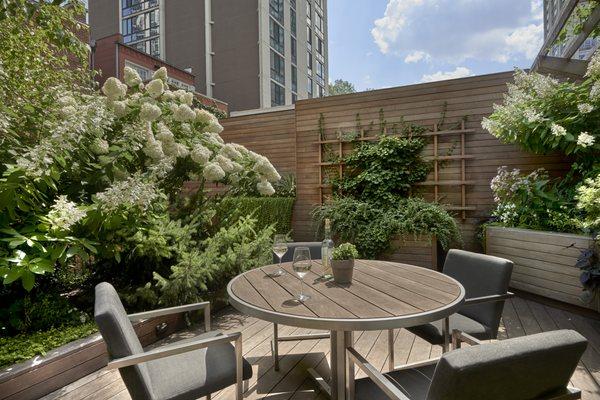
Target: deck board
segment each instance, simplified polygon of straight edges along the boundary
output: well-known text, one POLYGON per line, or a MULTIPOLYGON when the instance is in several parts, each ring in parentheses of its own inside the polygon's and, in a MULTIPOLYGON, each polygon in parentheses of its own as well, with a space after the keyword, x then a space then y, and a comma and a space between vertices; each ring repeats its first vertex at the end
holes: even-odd
MULTIPOLYGON (((327 397, 318 391, 306 371, 311 366, 324 376, 329 376, 329 343, 327 339, 280 343, 280 371, 275 371, 270 353, 270 343, 272 332, 272 324, 241 314, 229 307, 213 317, 213 328, 225 331, 241 331, 244 337, 243 352, 253 367, 254 374, 246 394, 246 399, 297 400, 323 400, 327 397)), ((571 381, 573 385, 583 390, 583 399, 590 400, 600 398, 600 321, 545 305, 523 298, 516 298, 506 302, 498 336, 499 340, 557 329, 575 329, 588 338, 590 343, 571 381)), ((101 369, 47 396, 43 400, 130 399, 118 372, 101 369)), ((405 330, 396 330, 395 335, 395 365, 437 357, 441 354, 441 346, 432 346, 405 330)), ((355 348, 382 371, 387 371, 387 331, 355 332, 355 348)), ((233 386, 212 395, 214 400, 224 400, 233 398, 233 386)), ((280 326, 280 335, 299 334, 310 332, 305 329, 284 326, 280 326)), ((166 341, 170 342, 195 335, 195 331, 186 331, 174 335, 166 341)), ((357 376, 363 375, 357 368, 357 376)))

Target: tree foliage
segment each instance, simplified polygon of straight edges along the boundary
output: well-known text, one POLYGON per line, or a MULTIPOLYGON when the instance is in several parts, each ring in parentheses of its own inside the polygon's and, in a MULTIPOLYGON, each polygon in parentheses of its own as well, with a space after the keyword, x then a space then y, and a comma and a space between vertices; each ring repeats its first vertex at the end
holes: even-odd
POLYGON ((350 94, 356 92, 354 85, 350 82, 342 79, 336 79, 333 84, 329 83, 329 95, 333 96, 334 95, 350 94))

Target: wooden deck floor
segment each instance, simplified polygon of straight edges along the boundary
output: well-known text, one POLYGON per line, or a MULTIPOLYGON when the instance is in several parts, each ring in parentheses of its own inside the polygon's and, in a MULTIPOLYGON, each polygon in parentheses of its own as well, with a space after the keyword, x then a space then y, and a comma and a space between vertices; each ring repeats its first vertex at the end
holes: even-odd
MULTIPOLYGON (((271 325, 266 322, 242 315, 229 308, 214 316, 214 329, 225 331, 241 331, 243 335, 244 355, 253 366, 254 374, 246 395, 246 399, 326 399, 308 377, 307 368, 312 367, 327 377, 328 369, 329 340, 312 340, 297 342, 281 342, 280 347, 280 372, 274 371, 270 351, 271 325)), ((600 399, 600 321, 521 298, 515 298, 505 304, 499 340, 558 329, 575 329, 589 339, 589 346, 572 379, 572 385, 583 390, 585 400, 600 399)), ((118 372, 102 369, 43 398, 45 400, 130 399, 118 372)), ((395 357, 396 365, 441 356, 441 347, 433 346, 404 330, 396 330, 395 357)), ((385 370, 387 357, 387 335, 379 331, 355 333, 355 348, 381 370, 385 370)), ((284 326, 280 328, 280 335, 305 333, 309 330, 284 326)), ((230 388, 213 395, 214 400, 232 399, 234 391, 230 388)), ((191 337, 195 332, 182 332, 178 337, 191 337)))

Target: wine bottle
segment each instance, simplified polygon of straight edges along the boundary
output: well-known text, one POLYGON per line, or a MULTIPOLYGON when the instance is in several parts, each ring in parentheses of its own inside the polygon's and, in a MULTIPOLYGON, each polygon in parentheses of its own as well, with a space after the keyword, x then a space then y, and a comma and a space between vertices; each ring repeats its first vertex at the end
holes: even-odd
POLYGON ((334 243, 331 237, 331 224, 329 219, 325 219, 324 239, 322 242, 321 251, 323 270, 323 277, 331 277, 332 275, 331 260, 332 252, 334 248, 334 243))

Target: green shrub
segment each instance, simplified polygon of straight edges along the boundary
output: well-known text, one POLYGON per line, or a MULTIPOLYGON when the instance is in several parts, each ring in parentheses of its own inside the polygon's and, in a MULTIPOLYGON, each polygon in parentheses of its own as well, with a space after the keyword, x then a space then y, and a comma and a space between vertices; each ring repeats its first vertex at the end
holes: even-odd
POLYGON ((312 214, 321 226, 324 219, 329 218, 332 223, 332 232, 341 241, 354 243, 361 257, 374 258, 386 252, 391 250, 391 240, 397 235, 435 235, 442 246, 447 249, 454 243, 461 243, 461 235, 456 221, 441 205, 427 202, 417 198, 399 199, 384 205, 378 202, 361 201, 347 197, 341 197, 316 209, 312 214))
POLYGON ((358 252, 356 248, 353 244, 349 243, 343 243, 334 249, 332 253, 332 260, 352 260, 358 258, 358 252))
POLYGON ((95 323, 90 322, 76 326, 65 326, 54 328, 44 332, 38 332, 27 334, 21 334, 11 337, 0 337, 0 367, 10 365, 27 360, 39 355, 43 356, 49 351, 56 348, 78 339, 83 338, 97 331, 95 323))
POLYGON ((167 280, 155 271, 154 276, 160 291, 160 303, 166 305, 183 304, 197 302, 203 300, 202 295, 209 291, 223 287, 231 278, 240 273, 269 263, 271 255, 271 245, 273 233, 273 226, 260 229, 256 229, 256 220, 242 216, 234 223, 229 226, 222 227, 217 233, 200 243, 200 249, 184 253, 177 264, 171 267, 171 273, 167 280))
POLYGON ((291 231, 291 227, 293 208, 295 198, 275 197, 224 197, 219 205, 217 214, 219 219, 230 224, 236 221, 241 217, 246 216, 252 216, 256 221, 256 229, 261 230, 273 225, 275 228, 275 233, 287 234, 291 231))

